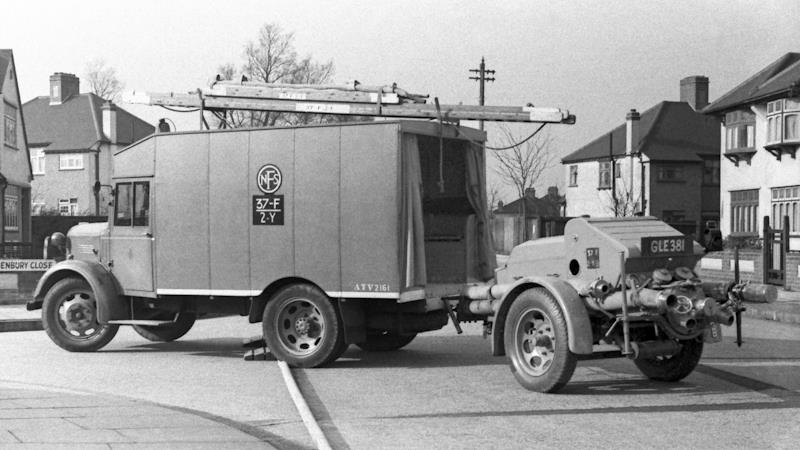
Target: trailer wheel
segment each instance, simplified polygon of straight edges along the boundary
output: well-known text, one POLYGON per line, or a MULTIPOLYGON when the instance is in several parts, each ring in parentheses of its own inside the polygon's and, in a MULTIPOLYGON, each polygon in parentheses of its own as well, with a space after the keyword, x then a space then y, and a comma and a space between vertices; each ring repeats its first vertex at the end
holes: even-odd
POLYGON ((408 335, 402 335, 390 332, 368 332, 366 341, 356 344, 360 348, 363 350, 373 352, 379 352, 394 351, 406 346, 416 337, 416 333, 408 335))
POLYGON ((680 341, 681 347, 679 352, 674 355, 667 357, 659 357, 644 359, 637 359, 633 361, 637 367, 644 375, 653 380, 669 382, 676 382, 688 376, 696 367, 702 355, 703 347, 703 342, 698 339, 692 339, 680 341))
POLYGON ((182 312, 178 314, 177 318, 173 323, 164 325, 152 326, 134 325, 133 328, 139 335, 150 341, 157 342, 167 342, 176 340, 185 335, 193 326, 197 316, 193 313, 182 312))
POLYGON ((562 310, 554 298, 546 289, 534 288, 522 292, 514 301, 508 311, 505 324, 504 339, 505 348, 511 364, 511 369, 518 382, 526 389, 539 392, 555 392, 562 388, 570 379, 578 362, 576 356, 569 350, 566 321, 562 310))
POLYGON ((46 294, 43 302, 42 315, 43 326, 51 340, 63 349, 73 352, 90 352, 98 350, 108 344, 118 332, 118 325, 107 325, 99 324, 97 320, 97 311, 95 295, 88 283, 84 279, 69 277, 56 282, 46 294))
POLYGON ((331 301, 321 290, 309 285, 297 284, 282 288, 270 299, 264 311, 263 322, 263 331, 265 340, 270 351, 280 360, 286 361, 291 367, 317 367, 328 363, 339 357, 346 349, 342 322, 331 301))

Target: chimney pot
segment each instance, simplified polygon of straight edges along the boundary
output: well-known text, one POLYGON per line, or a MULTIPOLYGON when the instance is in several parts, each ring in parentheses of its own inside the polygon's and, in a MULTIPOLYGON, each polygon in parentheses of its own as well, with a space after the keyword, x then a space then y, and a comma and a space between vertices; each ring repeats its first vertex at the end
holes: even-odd
POLYGON ((699 111, 709 104, 709 80, 707 77, 700 75, 686 77, 680 80, 680 101, 689 103, 689 104, 695 111, 699 111))
POLYGON ((525 197, 531 198, 535 198, 535 188, 531 187, 525 189, 525 197))
POLYGON ((50 76, 50 105, 58 105, 64 103, 72 97, 79 95, 79 78, 73 74, 57 72, 50 76))

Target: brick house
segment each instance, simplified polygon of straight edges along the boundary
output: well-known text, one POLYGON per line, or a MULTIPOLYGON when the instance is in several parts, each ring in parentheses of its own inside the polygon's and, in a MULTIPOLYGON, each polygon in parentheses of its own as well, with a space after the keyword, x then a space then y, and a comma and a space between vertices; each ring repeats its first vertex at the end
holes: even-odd
POLYGON ((28 140, 16 74, 16 69, 12 50, 0 48, 0 115, 3 121, 3 126, 0 130, 0 140, 2 144, 0 151, 0 197, 4 206, 4 213, 0 219, 0 242, 3 246, 0 256, 19 256, 13 246, 5 245, 10 242, 30 242, 31 237, 30 216, 31 181, 32 177, 29 157, 28 140))
POLYGON ((30 160, 34 178, 32 185, 32 196, 33 214, 40 214, 47 211, 57 211, 61 215, 106 214, 110 193, 109 188, 112 169, 112 153, 153 133, 154 127, 111 102, 106 101, 92 93, 79 93, 79 79, 75 75, 64 73, 54 73, 50 78, 50 95, 35 98, 23 104, 23 110, 28 122, 30 160), (99 181, 102 186, 97 196, 94 191, 94 184, 99 181))
POLYGON ((704 113, 720 119, 720 147, 723 157, 721 171, 721 230, 723 235, 760 235, 763 218, 768 216, 773 227, 780 228, 783 216, 789 217, 791 235, 790 246, 791 250, 800 250, 800 160, 796 157, 800 143, 800 53, 787 53, 753 75, 706 107, 704 113))
POLYGON ((703 228, 719 220, 719 170, 720 166, 719 135, 719 119, 698 112, 708 104, 708 79, 703 76, 690 76, 680 81, 680 101, 663 101, 640 114, 634 108, 627 114, 625 123, 606 133, 562 159, 567 181, 566 196, 566 216, 589 215, 595 217, 608 217, 640 214, 658 217, 687 233, 698 233, 703 228))
POLYGON ((497 209, 493 211, 493 236, 496 250, 505 253, 509 253, 513 247, 529 239, 563 234, 564 219, 563 221, 564 196, 559 194, 557 186, 550 186, 545 196, 537 198, 535 188, 527 188, 524 196, 507 204, 499 203, 497 209))

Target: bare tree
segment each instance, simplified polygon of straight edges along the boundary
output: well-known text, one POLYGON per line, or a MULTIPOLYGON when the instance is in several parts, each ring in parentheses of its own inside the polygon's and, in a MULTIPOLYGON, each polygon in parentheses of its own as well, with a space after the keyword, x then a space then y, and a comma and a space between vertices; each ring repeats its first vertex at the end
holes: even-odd
POLYGON ((120 93, 125 86, 117 77, 116 71, 113 67, 107 66, 105 60, 101 58, 96 58, 89 62, 85 68, 85 78, 88 83, 91 92, 108 101, 116 101, 120 93))
POLYGON ((616 183, 612 189, 616 189, 616 196, 609 190, 603 190, 601 201, 605 209, 616 217, 628 217, 633 216, 641 211, 641 193, 634 192, 629 189, 629 185, 625 181, 624 177, 620 177, 620 181, 616 183))
POLYGON ((497 183, 493 183, 487 186, 487 196, 488 210, 491 217, 494 217, 494 213, 495 209, 499 207, 500 197, 500 190, 497 183))
MULTIPOLYGON (((333 61, 318 63, 309 55, 299 60, 294 47, 294 33, 285 31, 276 23, 267 23, 260 28, 257 40, 248 42, 244 50, 244 63, 241 69, 242 75, 248 80, 266 83, 321 84, 329 82, 334 72, 333 61)), ((298 124, 325 121, 330 121, 321 115, 309 114, 296 114, 254 111, 233 111, 226 114, 217 114, 220 127, 236 127, 249 126, 254 127, 298 124)), ((225 64, 218 68, 224 79, 233 79, 236 67, 232 64, 225 64)))
POLYGON ((493 152, 494 157, 497 162, 494 169, 504 183, 515 188, 520 198, 524 196, 527 189, 533 187, 545 169, 549 167, 551 160, 550 147, 552 140, 549 135, 542 136, 538 135, 521 144, 517 144, 523 140, 515 134, 507 127, 502 124, 499 128, 501 135, 500 141, 503 147, 511 147, 510 149, 493 152))

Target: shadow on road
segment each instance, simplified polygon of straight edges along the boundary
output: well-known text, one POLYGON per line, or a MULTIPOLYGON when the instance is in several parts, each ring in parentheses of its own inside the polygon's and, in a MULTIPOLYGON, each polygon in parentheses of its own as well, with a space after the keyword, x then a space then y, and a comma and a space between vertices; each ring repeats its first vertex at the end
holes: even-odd
POLYGON ((234 338, 216 338, 212 339, 181 340, 170 342, 149 342, 139 345, 135 345, 122 348, 104 349, 98 353, 123 353, 152 352, 178 353, 196 356, 224 357, 233 358, 242 358, 245 350, 242 346, 242 339, 234 338))

